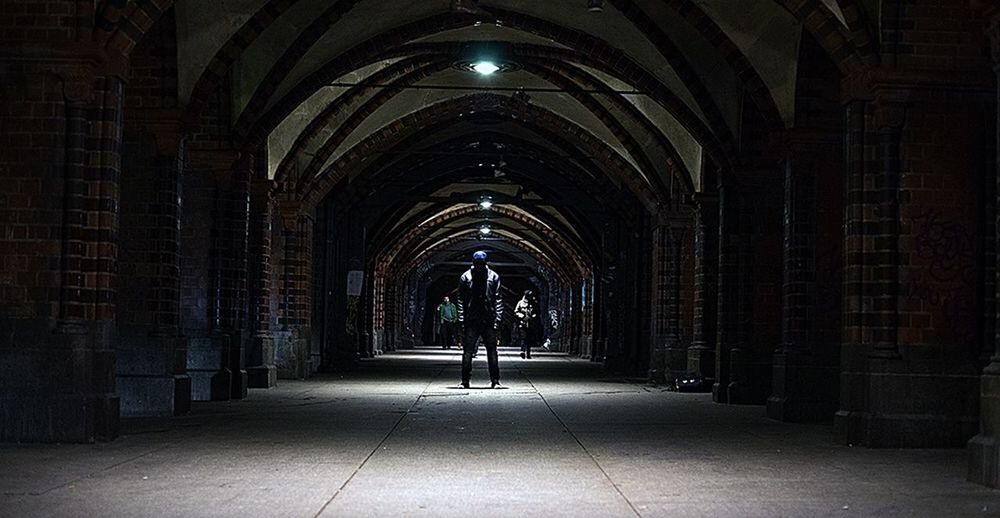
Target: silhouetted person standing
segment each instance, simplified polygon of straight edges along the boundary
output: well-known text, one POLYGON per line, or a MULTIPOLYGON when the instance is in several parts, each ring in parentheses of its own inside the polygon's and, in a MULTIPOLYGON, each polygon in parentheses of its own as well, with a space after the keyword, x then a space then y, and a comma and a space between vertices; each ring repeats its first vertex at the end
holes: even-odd
POLYGON ((522 298, 516 305, 514 311, 515 318, 517 319, 517 329, 520 340, 521 348, 520 358, 531 359, 531 351, 532 347, 537 346, 538 338, 540 334, 541 325, 537 307, 537 302, 531 290, 526 290, 522 298))
POLYGON ((477 347, 477 341, 481 337, 486 348, 492 389, 499 385, 499 378, 497 329, 502 317, 502 302, 500 294, 500 279, 497 273, 488 267, 486 251, 478 251, 473 254, 473 266, 460 276, 458 294, 458 320, 462 325, 463 333, 462 386, 468 389, 472 368, 472 359, 477 347))
POLYGON ((456 305, 450 301, 449 297, 445 296, 442 303, 437 306, 437 311, 440 328, 439 338, 441 341, 441 347, 445 349, 450 348, 454 341, 455 326, 458 320, 458 314, 456 305))

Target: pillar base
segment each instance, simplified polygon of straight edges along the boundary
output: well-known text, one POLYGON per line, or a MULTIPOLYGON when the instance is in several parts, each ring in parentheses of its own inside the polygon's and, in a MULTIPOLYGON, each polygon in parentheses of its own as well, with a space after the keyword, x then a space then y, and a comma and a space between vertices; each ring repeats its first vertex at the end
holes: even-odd
MULTIPOLYGON (((834 416, 835 439, 838 443, 879 448, 963 447, 978 430, 978 398, 974 398, 979 381, 978 376, 950 375, 898 372, 907 368, 904 361, 896 361, 879 372, 848 372, 842 374, 841 408, 834 416)), ((877 360, 874 365, 883 364, 884 360, 877 360)))
POLYGON ((268 366, 258 366, 247 368, 248 380, 248 387, 253 389, 262 388, 267 389, 276 386, 277 378, 277 368, 273 365, 268 366))
POLYGON ((91 443, 98 441, 109 441, 118 437, 120 430, 119 398, 113 395, 101 394, 75 395, 59 395, 43 399, 24 397, 14 394, 0 398, 0 415, 5 416, 0 425, 0 442, 91 443))
POLYGON ((185 374, 176 374, 174 377, 174 415, 177 416, 183 415, 189 412, 191 408, 192 398, 192 381, 189 375, 185 374))
POLYGON ((994 488, 1000 488, 1000 372, 996 372, 996 364, 991 364, 980 378, 980 432, 968 442, 967 446, 969 459, 967 477, 969 481, 994 488))
POLYGON ((696 346, 691 346, 686 352, 687 372, 698 374, 707 380, 714 379, 715 373, 715 350, 696 346))
POLYGON ((828 365, 824 365, 821 359, 816 357, 793 352, 776 352, 773 358, 771 395, 766 403, 768 417, 779 421, 803 423, 812 422, 832 422, 838 403, 837 395, 838 369, 835 361, 831 360, 828 365))
POLYGON ((231 399, 245 399, 248 395, 248 390, 249 386, 248 381, 248 370, 240 370, 238 371, 231 371, 232 374, 231 399))
POLYGON ((119 375, 116 380, 117 392, 120 397, 120 412, 123 417, 166 417, 175 415, 176 381, 174 375, 152 376, 128 375, 119 375))
POLYGON ((666 351, 666 377, 668 382, 673 383, 680 379, 685 378, 688 371, 688 359, 687 348, 683 347, 668 347, 666 351))

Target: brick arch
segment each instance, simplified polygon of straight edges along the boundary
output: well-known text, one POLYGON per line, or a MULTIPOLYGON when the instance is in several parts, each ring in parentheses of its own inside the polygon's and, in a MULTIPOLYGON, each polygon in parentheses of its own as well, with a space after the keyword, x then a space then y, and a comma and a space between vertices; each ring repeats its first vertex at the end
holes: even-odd
MULTIPOLYGON (((309 164, 300 174, 292 190, 298 191, 315 176, 342 143, 361 123, 398 94, 401 88, 427 77, 450 66, 447 61, 440 61, 420 69, 415 69, 399 77, 392 87, 383 89, 351 114, 334 132, 313 155, 309 164)), ((570 94, 601 121, 618 139, 626 150, 638 163, 647 180, 659 194, 661 203, 670 203, 668 190, 661 180, 658 170, 638 142, 617 118, 591 95, 576 92, 570 94)), ((298 151, 300 142, 311 140, 335 114, 364 94, 367 88, 355 87, 322 112, 297 139, 293 149, 298 151)), ((666 147, 668 156, 667 166, 672 172, 681 176, 689 175, 679 158, 670 160, 671 151, 676 157, 676 151, 634 106, 618 96, 616 105, 638 124, 650 131, 666 147)), ((561 76, 557 71, 529 63, 524 68, 559 87, 571 88, 576 86, 573 82, 561 76)), ((290 152, 279 168, 277 177, 280 182, 291 181, 288 175, 292 173, 291 167, 296 157, 290 152)), ((410 68, 409 61, 406 66, 400 66, 402 70, 410 68)))
MULTIPOLYGON (((419 245, 422 238, 418 231, 438 228, 458 219, 481 212, 476 205, 466 207, 456 206, 446 209, 430 220, 414 227, 405 233, 403 238, 390 248, 380 251, 376 255, 376 262, 383 264, 391 264, 399 254, 409 255, 404 252, 412 252, 411 247, 415 245, 419 245)), ((553 240, 555 246, 560 249, 569 251, 569 256, 580 275, 585 274, 588 270, 584 252, 574 243, 563 238, 556 230, 549 227, 540 227, 545 223, 533 217, 529 217, 528 213, 501 206, 496 206, 490 211, 532 229, 537 234, 546 235, 553 240)))
POLYGON ((529 126, 537 125, 554 133, 574 138, 573 145, 601 163, 604 172, 618 177, 652 211, 658 206, 659 198, 644 182, 635 169, 604 143, 593 137, 579 126, 547 110, 517 101, 512 98, 490 94, 473 94, 429 106, 401 118, 371 135, 349 150, 330 167, 310 183, 308 189, 294 193, 304 206, 311 208, 318 204, 347 171, 360 169, 368 157, 375 156, 387 147, 387 143, 398 140, 438 121, 452 119, 471 111, 490 111, 515 118, 520 123, 529 126))
POLYGON ((95 20, 95 24, 99 23, 100 27, 95 37, 100 41, 105 42, 106 48, 115 50, 125 56, 129 55, 136 45, 160 18, 165 11, 173 7, 174 0, 108 0, 102 7, 99 22, 95 20))

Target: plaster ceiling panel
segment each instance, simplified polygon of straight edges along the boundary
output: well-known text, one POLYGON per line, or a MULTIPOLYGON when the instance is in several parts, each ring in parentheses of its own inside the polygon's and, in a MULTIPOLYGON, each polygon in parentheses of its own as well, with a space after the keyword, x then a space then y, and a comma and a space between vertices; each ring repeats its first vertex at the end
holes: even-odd
MULTIPOLYGON (((624 97, 652 122, 674 147, 688 171, 692 176, 692 181, 697 183, 700 175, 703 153, 703 149, 701 145, 687 130, 683 125, 658 103, 645 95, 625 94, 624 97)), ((614 89, 623 90, 627 88, 626 84, 600 71, 584 66, 578 67, 599 78, 614 89)))
POLYGON ((693 69, 725 118, 727 126, 735 137, 739 140, 740 132, 740 117, 744 86, 720 52, 672 8, 662 0, 634 0, 651 19, 661 28, 684 55, 686 60, 693 69))
MULTIPOLYGON (((268 168, 269 178, 274 178, 275 173, 298 137, 313 119, 351 88, 347 87, 337 87, 327 86, 317 91, 285 118, 268 136, 268 168)), ((382 69, 400 60, 394 59, 376 63, 342 76, 338 81, 349 83, 359 82, 382 69)), ((316 137, 311 139, 303 146, 302 154, 311 156, 336 127, 325 128, 317 133, 316 137)), ((341 121, 350 115, 346 111, 339 114, 337 119, 341 121)), ((300 161, 299 166, 305 166, 297 156, 300 161)))
POLYGON ((295 40, 323 10, 329 7, 329 0, 299 0, 268 27, 258 37, 240 56, 231 68, 232 86, 233 120, 237 119, 246 106, 257 87, 275 63, 295 40))
POLYGON ((556 47, 565 49, 566 47, 546 38, 507 27, 489 23, 484 23, 464 28, 440 32, 430 36, 413 40, 417 42, 492 41, 505 41, 515 43, 533 44, 556 47))
MULTIPOLYGON (((478 90, 457 90, 411 89, 405 90, 383 106, 354 130, 324 165, 322 170, 326 169, 336 161, 342 153, 391 122, 432 104, 482 91, 478 90)), ((567 93, 533 92, 531 96, 531 103, 537 106, 543 107, 587 129, 592 135, 608 144, 635 167, 635 162, 612 133, 588 110, 567 93)), ((484 80, 466 72, 449 69, 416 84, 429 85, 442 84, 452 86, 464 84, 474 87, 481 87, 484 80)), ((499 76, 502 80, 491 79, 490 84, 506 86, 511 85, 530 87, 550 88, 554 86, 526 72, 514 72, 499 76)))
POLYGON ((198 80, 214 56, 224 45, 267 0, 179 0, 175 4, 177 35, 177 43, 178 63, 182 64, 178 71, 178 96, 182 105, 186 105, 198 80))
POLYGON ((792 14, 774 2, 757 0, 692 0, 710 16, 747 58, 771 92, 783 121, 789 126, 794 120, 794 102, 797 68, 797 59, 802 27, 792 14))
POLYGON ((322 36, 306 53, 284 79, 271 100, 269 106, 292 90, 298 83, 336 57, 358 44, 398 26, 436 14, 449 11, 449 0, 423 0, 419 1, 399 0, 362 1, 349 11, 322 36))

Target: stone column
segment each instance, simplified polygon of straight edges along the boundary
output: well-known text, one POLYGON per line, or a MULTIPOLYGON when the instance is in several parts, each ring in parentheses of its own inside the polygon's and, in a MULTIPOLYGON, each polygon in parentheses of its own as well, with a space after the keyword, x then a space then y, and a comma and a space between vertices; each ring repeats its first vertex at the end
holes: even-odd
POLYGON ((251 185, 250 235, 248 256, 250 316, 252 333, 247 358, 248 388, 270 388, 276 385, 277 369, 274 363, 274 343, 271 326, 271 243, 273 208, 273 194, 276 183, 272 180, 256 180, 251 185))
POLYGON ((729 397, 733 355, 739 360, 741 353, 740 318, 742 309, 739 305, 743 299, 740 292, 742 285, 740 264, 741 260, 740 205, 739 194, 732 182, 720 187, 718 242, 718 292, 717 335, 715 371, 713 390, 713 401, 721 403, 729 402, 729 397))
POLYGON ((811 161, 802 155, 785 160, 784 240, 783 248, 782 339, 774 355, 773 364, 772 393, 767 402, 767 415, 774 419, 789 421, 812 421, 820 417, 815 415, 821 411, 822 401, 817 401, 817 397, 825 392, 814 385, 818 380, 814 379, 812 347, 815 341, 816 271, 817 201, 815 173, 811 161))
POLYGON ((672 382, 687 372, 687 346, 681 342, 680 320, 681 302, 681 277, 683 241, 687 223, 679 213, 662 221, 653 230, 653 253, 652 258, 653 270, 652 330, 650 379, 655 383, 672 382))
MULTIPOLYGON (((967 476, 969 481, 995 488, 1000 488, 1000 332, 994 336, 994 351, 980 378, 980 432, 968 442, 968 450, 969 460, 967 476)), ((1000 82, 1000 13, 995 13, 987 31, 990 39, 994 71, 1000 82)), ((1000 88, 997 90, 997 145, 994 150, 999 154, 993 163, 995 176, 998 186, 995 195, 1000 194, 1000 88)), ((999 222, 994 228, 994 232, 1000 232, 1000 220, 996 214, 996 208, 1000 206, 1000 197, 994 205, 994 221, 999 222)), ((1000 261, 993 270, 994 273, 1000 272, 1000 261)), ((994 316, 994 323, 1000 319, 1000 310, 994 316)), ((1000 259, 1000 248, 993 259, 1000 259)), ((1000 244, 1000 234, 998 234, 995 244, 1000 244)), ((1000 288, 1000 278, 995 284, 1000 288)))
POLYGON ((695 264, 694 325, 692 343, 687 352, 687 371, 701 375, 710 381, 715 377, 717 326, 718 231, 718 197, 704 193, 696 196, 694 209, 695 213, 695 264))

